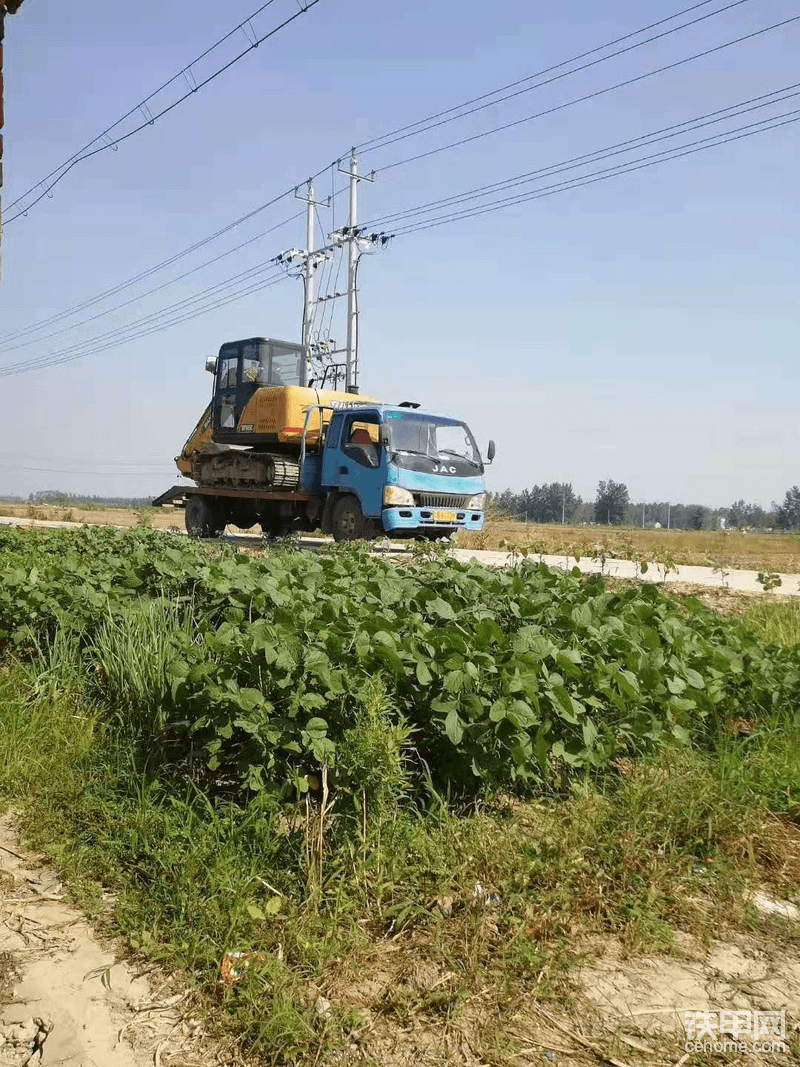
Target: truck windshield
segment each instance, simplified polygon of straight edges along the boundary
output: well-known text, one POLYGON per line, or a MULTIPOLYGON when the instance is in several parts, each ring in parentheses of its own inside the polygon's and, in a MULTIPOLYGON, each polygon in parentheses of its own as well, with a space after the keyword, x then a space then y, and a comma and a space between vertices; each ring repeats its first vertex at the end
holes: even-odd
POLYGON ((481 464, 480 456, 471 432, 465 423, 416 413, 387 418, 391 451, 401 454, 424 456, 436 462, 443 462, 454 457, 478 468, 481 464))

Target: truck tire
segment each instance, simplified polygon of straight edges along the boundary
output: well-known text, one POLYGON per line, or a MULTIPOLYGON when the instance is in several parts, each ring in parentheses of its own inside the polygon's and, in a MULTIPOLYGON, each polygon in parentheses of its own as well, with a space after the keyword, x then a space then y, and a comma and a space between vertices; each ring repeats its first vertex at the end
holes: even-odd
POLYGON ((222 512, 218 503, 203 496, 191 495, 187 501, 185 513, 185 522, 187 533, 191 536, 202 538, 212 538, 221 536, 225 529, 226 523, 226 517, 222 512))
POLYGON ((334 541, 350 541, 362 539, 367 535, 367 525, 357 499, 351 495, 344 495, 338 499, 333 508, 331 524, 334 541))

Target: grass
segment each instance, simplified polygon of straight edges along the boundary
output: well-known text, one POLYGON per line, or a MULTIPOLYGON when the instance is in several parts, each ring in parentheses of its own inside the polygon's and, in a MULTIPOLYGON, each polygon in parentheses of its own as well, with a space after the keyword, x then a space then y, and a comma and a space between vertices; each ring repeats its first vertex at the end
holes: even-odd
POLYGON ((571 526, 527 524, 489 514, 482 532, 463 534, 459 546, 475 549, 498 549, 503 541, 512 546, 527 546, 532 553, 563 555, 567 549, 570 555, 586 557, 598 554, 598 548, 604 549, 607 556, 615 558, 639 558, 651 562, 670 557, 678 564, 712 566, 721 563, 730 568, 773 571, 791 574, 800 573, 800 536, 793 534, 741 533, 737 532, 665 530, 595 526, 571 526))
POLYGON ((763 638, 765 642, 787 647, 793 647, 800 644, 800 602, 793 600, 783 600, 775 602, 760 601, 753 605, 746 614, 747 621, 763 638))
MULTIPOLYGON (((264 1063, 310 1065, 357 1043, 367 1061, 380 1062, 380 1034, 459 1023, 482 1061, 511 1064, 520 1039, 504 1027, 522 1002, 570 1001, 569 973, 588 938, 614 934, 630 953, 670 948, 675 927, 717 937, 728 924, 751 929, 761 921, 744 903, 744 888, 762 882, 777 894, 795 895, 800 874, 800 718, 794 709, 777 710, 744 736, 723 728, 702 749, 666 748, 646 760, 621 762, 603 776, 553 782, 531 802, 501 796, 464 810, 432 791, 424 803, 404 797, 400 738, 386 739, 379 688, 372 691, 354 726, 353 759, 365 752, 382 767, 362 805, 329 810, 320 790, 305 803, 287 805, 263 794, 244 804, 206 794, 192 782, 167 782, 91 699, 92 689, 67 640, 0 672, 0 798, 20 810, 24 831, 32 843, 54 857, 80 902, 102 919, 101 889, 110 888, 116 897, 111 929, 124 936, 133 951, 183 971, 204 991, 211 1020, 237 1034, 264 1063), (220 962, 227 951, 259 952, 243 981, 229 986, 218 982, 220 962), (331 1002, 330 1014, 315 1007, 320 996, 331 1002)), ((767 640, 796 644, 800 619, 794 604, 760 603, 748 620, 767 640)), ((132 635, 109 630, 94 654, 111 669, 132 635)), ((158 618, 142 617, 143 632, 158 633, 158 618)))

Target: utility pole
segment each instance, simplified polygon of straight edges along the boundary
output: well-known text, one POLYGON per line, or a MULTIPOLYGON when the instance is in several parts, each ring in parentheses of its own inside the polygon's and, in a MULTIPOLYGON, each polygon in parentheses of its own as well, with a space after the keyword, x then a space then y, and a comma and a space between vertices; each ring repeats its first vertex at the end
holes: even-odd
POLYGON ((299 193, 299 187, 295 189, 295 198, 306 203, 306 249, 292 248, 275 257, 274 261, 288 268, 299 261, 301 267, 299 275, 304 283, 302 341, 307 353, 308 372, 310 375, 312 355, 322 366, 326 376, 330 368, 334 370, 334 389, 338 378, 338 370, 342 365, 330 363, 333 356, 343 352, 346 356, 345 371, 345 390, 357 394, 359 390, 359 308, 357 284, 358 263, 362 253, 369 248, 385 247, 393 235, 384 233, 362 233, 357 226, 357 188, 360 181, 374 181, 376 176, 374 171, 369 175, 358 174, 355 150, 351 150, 349 168, 344 169, 339 160, 338 171, 349 176, 349 224, 327 235, 329 244, 319 249, 315 248, 314 214, 317 206, 330 206, 333 198, 329 197, 324 201, 315 201, 312 178, 307 181, 305 196, 299 193), (312 334, 316 305, 337 299, 347 295, 347 340, 345 349, 337 348, 331 339, 314 341, 312 334), (346 293, 336 291, 315 297, 315 270, 326 260, 330 259, 337 248, 342 248, 346 243, 348 247, 348 284, 346 293))
POLYGON ((306 203, 306 247, 301 257, 303 261, 304 299, 302 330, 302 342, 310 355, 311 342, 312 307, 314 302, 314 273, 319 263, 323 261, 324 256, 315 256, 315 238, 314 213, 317 206, 330 206, 330 197, 326 201, 318 202, 314 200, 313 182, 309 178, 306 188, 306 196, 301 196, 295 188, 295 198, 302 200, 306 203))
POLYGON ((668 508, 667 513, 667 528, 669 531, 670 527, 670 510, 671 506, 669 501, 667 507, 668 508))
POLYGON ((642 526, 644 529, 645 525, 645 503, 643 503, 642 506, 642 526))
POLYGON ((349 222, 347 231, 348 249, 348 272, 346 354, 346 391, 355 393, 359 390, 358 357, 358 317, 357 270, 359 257, 357 221, 357 189, 359 180, 375 181, 375 171, 369 176, 358 174, 356 154, 354 147, 351 151, 349 170, 344 170, 339 166, 339 172, 349 175, 349 222))

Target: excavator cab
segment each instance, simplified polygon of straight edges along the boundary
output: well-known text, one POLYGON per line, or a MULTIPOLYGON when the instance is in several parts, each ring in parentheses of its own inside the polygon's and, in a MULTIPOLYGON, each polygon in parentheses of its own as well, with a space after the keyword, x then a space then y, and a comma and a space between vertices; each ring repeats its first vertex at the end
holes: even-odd
POLYGON ((214 441, 236 441, 241 416, 248 402, 259 388, 281 386, 304 386, 306 382, 306 352, 304 346, 265 338, 250 339, 223 344, 214 365, 215 383, 212 404, 212 424, 214 441))

